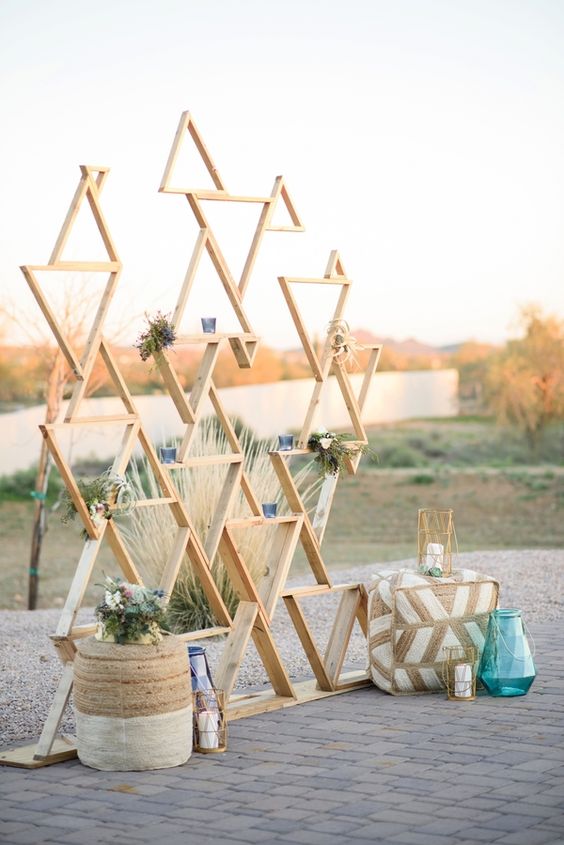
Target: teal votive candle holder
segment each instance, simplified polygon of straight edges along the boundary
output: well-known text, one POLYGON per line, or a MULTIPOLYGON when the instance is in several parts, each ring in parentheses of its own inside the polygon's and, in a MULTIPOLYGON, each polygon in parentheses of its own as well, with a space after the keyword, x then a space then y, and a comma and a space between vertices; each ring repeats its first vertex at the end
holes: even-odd
POLYGON ((216 333, 216 317, 201 317, 202 328, 204 333, 216 333))
POLYGON ((290 434, 280 434, 278 440, 279 438, 279 451, 289 451, 293 449, 294 441, 294 435, 290 434))
POLYGON ((160 447, 160 457, 161 463, 166 464, 172 464, 176 463, 177 447, 160 447))
POLYGON ((263 514, 265 518, 272 518, 276 517, 277 511, 277 503, 263 503, 262 508, 263 514))

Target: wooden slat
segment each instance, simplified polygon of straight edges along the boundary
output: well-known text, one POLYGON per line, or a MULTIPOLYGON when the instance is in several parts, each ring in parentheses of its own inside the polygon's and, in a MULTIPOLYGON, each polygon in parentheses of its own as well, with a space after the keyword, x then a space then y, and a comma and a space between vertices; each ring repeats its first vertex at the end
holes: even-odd
POLYGON ((210 342, 214 343, 234 339, 248 341, 257 341, 260 339, 255 335, 250 333, 236 332, 225 332, 203 333, 204 332, 195 334, 178 336, 175 342, 175 347, 182 345, 193 345, 197 344, 204 345, 210 342))
POLYGON ((324 658, 324 662, 327 674, 334 686, 337 684, 346 653, 359 604, 360 598, 359 590, 344 590, 330 635, 324 658))
POLYGON ((72 688, 73 680, 73 663, 68 663, 64 665, 62 676, 60 680, 37 746, 34 755, 34 759, 41 760, 45 760, 51 752, 64 711, 69 699, 72 688))
POLYGON ((48 756, 42 759, 36 759, 34 755, 38 747, 36 743, 29 744, 14 748, 11 748, 0 752, 0 765, 10 766, 28 769, 35 769, 76 758, 77 754, 76 742, 74 738, 62 736, 56 736, 48 756))
POLYGON ((76 189, 61 229, 51 254, 49 263, 53 264, 59 261, 62 252, 67 241, 89 186, 89 181, 86 174, 83 172, 80 180, 76 189))
POLYGON ((274 184, 270 197, 265 200, 264 206, 261 212, 239 282, 239 289, 241 296, 245 295, 261 244, 265 232, 277 203, 282 177, 277 177, 274 184))
POLYGON ((118 272, 122 267, 121 261, 102 261, 98 262, 90 261, 65 261, 67 260, 43 265, 26 265, 30 270, 40 272, 60 272, 64 271, 79 272, 98 272, 105 273, 118 272))
POLYGON ((275 644, 268 624, 261 615, 259 609, 252 631, 253 641, 268 675, 274 691, 279 696, 295 697, 294 689, 275 644))
POLYGON ((139 499, 135 501, 135 508, 153 507, 163 505, 169 505, 177 500, 173 498, 166 498, 162 498, 146 499, 139 499))
POLYGON ((276 695, 273 690, 245 693, 232 696, 229 701, 227 708, 228 719, 231 721, 297 705, 343 693, 356 689, 373 686, 372 681, 364 670, 356 670, 342 674, 337 688, 332 691, 326 691, 319 689, 316 679, 293 683, 295 697, 285 697, 276 695))
POLYGON ((225 526, 219 542, 219 549, 221 557, 235 591, 242 602, 253 602, 265 617, 266 613, 265 608, 253 578, 239 550, 236 542, 226 526, 225 526))
POLYGON ((242 203, 271 204, 272 200, 272 197, 262 197, 239 195, 231 195, 226 192, 216 191, 210 191, 201 189, 197 189, 189 192, 196 196, 199 199, 213 201, 228 201, 242 203))
POLYGON ((181 322, 189 295, 192 288, 206 243, 207 237, 207 229, 200 229, 189 264, 172 318, 172 322, 175 327, 179 326, 181 322))
POLYGON ((165 385, 182 421, 187 424, 195 423, 196 417, 183 388, 165 350, 163 350, 155 356, 155 362, 165 385))
POLYGON ((314 531, 306 508, 296 487, 288 465, 282 456, 283 453, 275 452, 270 454, 273 466, 289 505, 293 512, 303 514, 303 520, 300 538, 309 563, 318 583, 331 584, 331 580, 321 556, 318 539, 314 531))
POLYGON ((312 524, 313 530, 317 537, 319 545, 321 546, 329 518, 338 482, 338 473, 337 474, 326 476, 323 482, 313 518, 312 524))
POLYGON ((187 632, 179 634, 175 634, 176 638, 184 642, 189 642, 198 640, 211 638, 224 635, 229 634, 231 630, 231 626, 227 627, 216 626, 210 628, 187 632))
POLYGON ((284 598, 285 605, 308 660, 321 689, 326 690, 332 690, 334 686, 326 671, 322 658, 315 644, 312 633, 295 596, 287 595, 284 598))
POLYGON ((228 700, 234 687, 242 660, 248 644, 256 617, 258 609, 256 603, 240 601, 233 622, 233 627, 227 639, 217 667, 215 671, 215 678, 217 687, 225 692, 226 700, 228 700))
POLYGON ((289 280, 284 277, 278 277, 279 282, 291 316, 303 346, 309 364, 317 382, 323 381, 323 375, 320 363, 299 311, 297 303, 288 284, 289 280))
POLYGON ((186 131, 188 131, 217 189, 222 192, 226 190, 222 180, 209 152, 200 135, 189 111, 184 111, 181 116, 174 140, 167 162, 159 190, 161 192, 175 192, 186 193, 186 191, 170 187, 170 180, 182 145, 185 139, 186 131))
POLYGON ((127 582, 137 584, 143 587, 143 581, 120 535, 114 520, 109 520, 106 533, 109 544, 127 582))
MULTIPOLYGON (((65 637, 69 635, 74 623, 78 610, 81 605, 94 564, 100 548, 101 539, 87 539, 85 543, 76 569, 67 596, 56 630, 56 635, 65 637)), ((107 527, 108 522, 105 521, 102 531, 107 527)))
POLYGON ((184 459, 182 463, 170 465, 166 466, 170 468, 193 467, 208 466, 230 464, 242 464, 244 458, 244 454, 221 454, 217 455, 197 456, 189 456, 184 459))
POLYGON ((208 559, 212 562, 216 556, 225 522, 231 512, 236 495, 239 488, 242 474, 242 456, 239 456, 239 463, 231 463, 228 469, 227 474, 209 529, 204 546, 208 559))
POLYGON ((285 588, 281 593, 281 597, 292 596, 298 598, 302 598, 310 596, 321 595, 329 593, 342 592, 348 590, 355 590, 359 589, 359 584, 355 583, 347 583, 345 584, 337 584, 330 586, 323 584, 319 584, 308 586, 285 588))
POLYGON ((91 624, 86 624, 75 626, 71 629, 69 637, 73 639, 80 639, 91 636, 96 633, 97 627, 96 623, 91 624))
POLYGON ((166 596, 169 597, 173 590, 187 545, 190 534, 190 529, 183 527, 178 527, 173 545, 160 580, 160 588, 164 591, 166 596))
POLYGON ((78 357, 75 353, 65 333, 63 332, 34 275, 30 268, 26 266, 21 266, 20 268, 29 285, 30 289, 54 335, 57 342, 71 370, 76 378, 80 380, 84 378, 81 365, 78 357))
POLYGON ((262 579, 259 592, 263 600, 268 616, 268 622, 272 620, 277 602, 281 591, 285 584, 293 560, 296 547, 298 542, 304 515, 294 516, 294 522, 282 523, 276 528, 276 534, 269 553, 267 563, 267 572, 262 579))

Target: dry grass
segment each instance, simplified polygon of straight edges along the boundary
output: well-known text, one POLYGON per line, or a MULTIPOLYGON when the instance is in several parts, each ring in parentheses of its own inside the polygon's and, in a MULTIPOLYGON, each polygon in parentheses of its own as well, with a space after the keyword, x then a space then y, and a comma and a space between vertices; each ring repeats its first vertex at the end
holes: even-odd
MULTIPOLYGON (((148 584, 158 583, 173 545, 176 524, 168 508, 160 506, 134 510, 131 515, 119 520, 119 527, 131 554, 148 584)), ((198 535, 204 543, 228 473, 227 465, 216 465, 174 470, 174 481, 186 506, 198 535)), ((197 630, 217 624, 207 599, 188 559, 185 554, 177 582, 169 602, 168 621, 175 632, 197 630)), ((268 454, 275 444, 255 440, 244 430, 240 438, 246 457, 246 469, 253 490, 259 502, 277 502, 281 513, 289 512, 268 454)), ((250 528, 238 533, 238 548, 256 583, 260 583, 273 539, 273 534, 250 528)), ((210 419, 199 427, 191 452, 195 457, 229 452, 224 432, 210 419)), ((146 461, 139 465, 134 463, 128 475, 138 498, 158 498, 161 494, 158 484, 146 461)), ((230 612, 235 613, 238 599, 218 554, 212 564, 212 574, 230 612)), ((313 481, 309 466, 301 470, 295 478, 306 502, 312 498, 320 483, 313 481)), ((243 494, 239 492, 230 517, 250 516, 251 512, 243 494)))

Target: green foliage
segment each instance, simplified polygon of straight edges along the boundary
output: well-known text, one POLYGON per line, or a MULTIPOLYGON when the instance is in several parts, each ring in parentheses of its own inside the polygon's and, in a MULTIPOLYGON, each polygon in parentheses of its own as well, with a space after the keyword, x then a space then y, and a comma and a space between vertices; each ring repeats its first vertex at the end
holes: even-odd
POLYGON ((106 577, 103 587, 105 591, 104 599, 96 608, 96 617, 103 626, 104 634, 113 636, 118 644, 134 641, 141 636, 150 635, 155 643, 159 641, 158 630, 165 622, 165 597, 163 591, 144 588, 138 585, 127 583, 117 578, 106 577))
POLYGON ((487 399, 499 422, 513 426, 525 435, 532 451, 537 449, 543 433, 549 424, 564 421, 564 321, 552 316, 544 316, 538 307, 530 306, 522 310, 521 319, 524 333, 521 338, 509 341, 504 350, 497 355, 488 371, 486 382, 487 399))
POLYGON ((347 458, 351 458, 368 453, 375 457, 374 453, 366 443, 348 442, 352 439, 350 435, 324 431, 313 432, 308 441, 308 447, 316 454, 315 461, 318 467, 320 478, 336 474, 345 469, 347 458))
MULTIPOLYGON (((37 469, 35 466, 28 469, 17 471, 11 475, 0 476, 0 502, 5 501, 29 501, 35 488, 37 469)), ((57 474, 51 473, 48 486, 47 501, 50 504, 54 502, 62 487, 62 482, 60 478, 57 474)))
MULTIPOLYGON (((113 473, 111 468, 93 479, 78 479, 77 486, 91 517, 95 523, 104 519, 108 520, 112 518, 112 505, 116 505, 121 516, 129 514, 133 508, 135 499, 131 486, 123 477, 113 473)), ((62 511, 61 520, 64 524, 74 520, 77 513, 76 507, 68 490, 65 490, 61 498, 62 511)), ((89 534, 83 529, 82 535, 86 540, 89 534)))
POLYGON ((409 479, 409 483, 419 485, 429 485, 434 484, 436 480, 435 476, 427 473, 420 473, 413 476, 409 479))
POLYGON ((147 325, 147 329, 138 336, 135 346, 139 352, 141 359, 144 361, 165 349, 173 346, 176 339, 176 334, 174 325, 172 324, 168 315, 163 315, 159 310, 153 318, 146 315, 147 325))

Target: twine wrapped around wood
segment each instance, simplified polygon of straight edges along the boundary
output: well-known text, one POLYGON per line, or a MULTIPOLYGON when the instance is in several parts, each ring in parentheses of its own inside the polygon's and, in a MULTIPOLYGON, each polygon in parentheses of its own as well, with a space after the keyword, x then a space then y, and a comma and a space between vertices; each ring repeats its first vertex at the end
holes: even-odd
POLYGON ((74 703, 76 712, 78 756, 83 763, 97 769, 126 771, 159 768, 181 765, 190 757, 192 742, 192 696, 186 645, 174 637, 167 637, 157 645, 114 644, 99 642, 92 637, 80 642, 74 664, 74 703))
POLYGON ((358 360, 355 353, 364 349, 365 347, 357 341, 355 337, 351 335, 349 324, 344 320, 332 320, 329 324, 327 331, 329 337, 333 359, 335 363, 343 365, 351 361, 358 367, 358 360))

